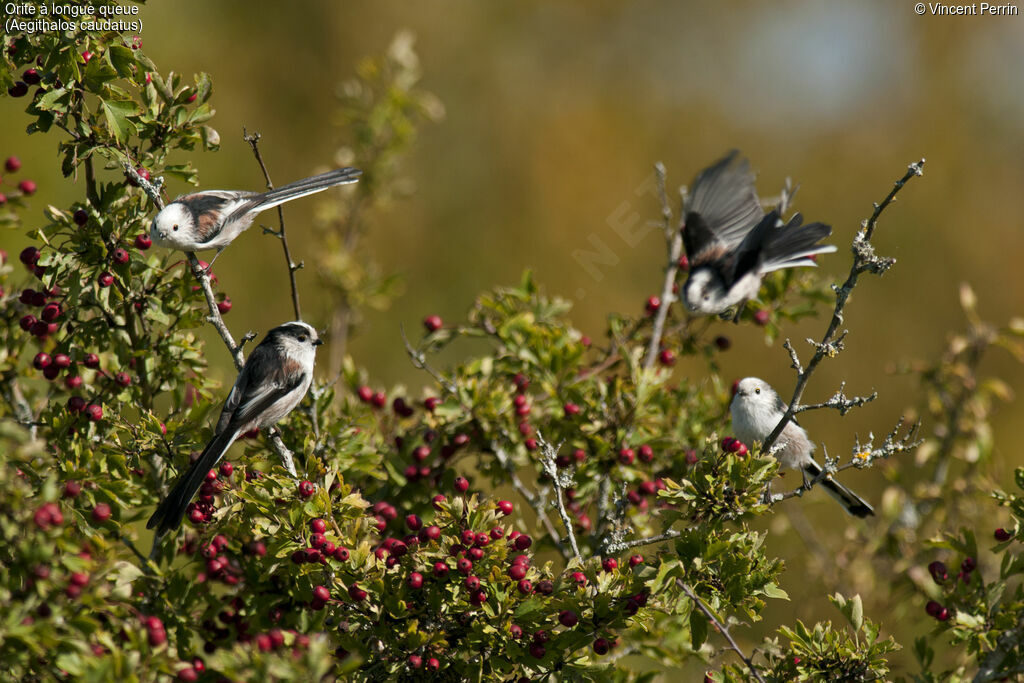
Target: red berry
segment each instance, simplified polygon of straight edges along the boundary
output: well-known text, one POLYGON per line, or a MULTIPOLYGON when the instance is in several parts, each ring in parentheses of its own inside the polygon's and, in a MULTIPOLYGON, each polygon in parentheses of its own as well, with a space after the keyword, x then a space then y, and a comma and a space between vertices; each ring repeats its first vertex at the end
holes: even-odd
POLYGON ((942 610, 944 609, 941 604, 934 600, 929 600, 926 605, 926 611, 928 615, 933 617, 937 617, 942 610))
POLYGON ((660 297, 656 296, 649 296, 645 303, 645 309, 648 314, 651 315, 655 314, 661 306, 661 302, 660 297))
POLYGON ((103 410, 101 405, 97 404, 89 404, 85 409, 85 413, 90 420, 94 422, 97 422, 103 418, 103 410))
POLYGON ((644 560, 643 556, 639 555, 632 555, 629 559, 629 564, 631 568, 643 564, 644 560))
POLYGON ((592 647, 595 654, 604 656, 603 655, 607 654, 610 650, 610 644, 608 640, 604 638, 597 638, 593 643, 592 647))
POLYGON ((40 257, 40 251, 35 247, 27 247, 21 251, 19 255, 19 260, 24 264, 28 266, 34 266, 40 257))
POLYGON ((22 76, 22 80, 29 85, 38 85, 41 81, 41 77, 38 71, 34 68, 30 68, 25 71, 22 76))
POLYGON ((653 461, 653 448, 648 444, 644 444, 639 447, 638 452, 640 460, 645 463, 649 463, 653 461))
POLYGON ((350 556, 349 550, 343 546, 339 546, 333 551, 333 556, 336 560, 344 562, 348 560, 350 556))
POLYGON ((465 575, 467 575, 472 572, 473 567, 473 563, 469 559, 465 558, 461 558, 456 562, 456 567, 459 572, 465 575))
POLYGON ((961 567, 961 571, 965 574, 969 574, 975 570, 977 566, 976 560, 972 557, 966 557, 962 562, 961 567))
POLYGON ((438 540, 441 535, 441 531, 439 527, 435 525, 431 525, 422 529, 420 532, 419 537, 421 541, 427 540, 434 541, 438 540))
POLYGON ((503 515, 507 516, 512 514, 514 510, 514 506, 512 502, 506 500, 502 500, 497 503, 496 507, 503 515))
POLYGON ((571 610, 563 610, 559 613, 558 618, 559 622, 564 626, 568 628, 575 626, 578 622, 578 618, 575 612, 571 610))
POLYGON ((298 492, 301 498, 308 498, 312 496, 315 492, 315 485, 311 482, 307 480, 304 480, 299 483, 298 488, 298 492))
POLYGON ((227 314, 232 308, 233 305, 230 297, 226 296, 226 294, 222 300, 218 301, 217 306, 219 312, 223 315, 227 314))
POLYGON ((370 387, 363 385, 358 388, 357 393, 360 400, 365 403, 369 403, 372 399, 373 395, 373 391, 370 387))
POLYGON ((407 580, 407 584, 410 588, 414 589, 418 589, 422 587, 424 579, 423 575, 418 572, 413 572, 409 574, 407 580))
POLYGON ((670 367, 674 365, 677 359, 674 351, 670 349, 661 349, 659 356, 659 361, 663 366, 670 367))
POLYGON ((602 566, 605 572, 612 572, 617 569, 618 565, 617 559, 611 557, 605 558, 602 562, 602 566))
POLYGON ((382 408, 387 404, 386 396, 384 392, 377 392, 372 395, 371 401, 372 405, 377 408, 382 408))
POLYGON ((432 506, 437 510, 442 510, 441 505, 446 501, 446 497, 442 494, 436 494, 432 499, 432 506))
POLYGON ((31 195, 35 193, 37 189, 37 185, 34 181, 26 179, 21 181, 18 185, 18 188, 26 195, 31 195))
POLYGON ((432 657, 427 660, 427 668, 432 671, 437 671, 440 667, 440 661, 436 658, 432 657))
POLYGON ((103 523, 110 519, 112 512, 110 506, 106 503, 101 502, 95 505, 92 510, 92 517, 95 522, 99 523, 103 523))
POLYGON ((526 534, 522 534, 515 538, 514 547, 518 550, 524 550, 528 548, 532 545, 532 538, 526 534))
POLYGON ((89 353, 84 356, 83 360, 83 364, 88 368, 93 369, 97 369, 100 364, 98 355, 93 353, 89 353))
POLYGON ((408 514, 405 519, 406 525, 409 529, 413 531, 419 531, 422 527, 422 522, 421 518, 417 515, 413 514, 408 514))
POLYGON ((318 518, 311 520, 310 525, 311 530, 316 533, 322 534, 326 532, 326 523, 323 519, 318 518))
POLYGON ((522 580, 526 576, 528 569, 527 565, 519 564, 514 564, 509 569, 507 573, 510 578, 517 581, 522 580))
POLYGON ((1013 538, 1013 534, 1009 531, 1003 528, 997 528, 994 533, 994 537, 996 541, 1000 542, 1004 542, 1008 541, 1013 538))
POLYGON ((754 321, 757 325, 762 326, 766 325, 769 320, 770 315, 768 311, 763 309, 755 312, 753 316, 754 321))
POLYGON ((45 305, 41 313, 41 319, 49 323, 57 319, 62 313, 61 307, 57 302, 52 302, 45 305))
POLYGON ((37 321, 35 317, 31 315, 27 315, 22 317, 19 321, 19 325, 24 331, 28 332, 37 321))
POLYGON ((63 497, 68 498, 75 498, 80 493, 82 488, 79 482, 71 480, 66 482, 64 488, 63 497))
POLYGON ((42 370, 51 365, 52 361, 50 355, 44 352, 40 352, 33 358, 33 365, 37 370, 42 370))
POLYGON ((136 247, 141 250, 146 250, 150 248, 152 244, 152 241, 149 235, 143 233, 136 236, 134 243, 136 247))
POLYGON ((454 487, 457 492, 461 493, 465 493, 469 487, 469 483, 467 479, 463 477, 459 476, 454 481, 454 487))
POLYGON ((182 669, 177 672, 177 679, 185 683, 193 683, 198 681, 199 675, 194 667, 189 666, 182 669))
POLYGON ((28 94, 28 85, 23 81, 19 80, 8 89, 8 94, 12 97, 18 98, 28 94))
POLYGON ((530 645, 529 650, 530 654, 535 658, 539 659, 543 658, 546 653, 545 647, 541 644, 535 642, 530 645))
POLYGON ((715 336, 713 343, 719 350, 724 351, 728 350, 731 346, 731 340, 727 337, 723 335, 715 336))
POLYGON ((324 602, 328 601, 330 598, 330 591, 327 587, 322 585, 319 585, 313 588, 313 595, 314 599, 324 602))
POLYGON ((587 585, 587 578, 585 574, 581 572, 577 571, 572 573, 572 579, 579 585, 587 585))
POLYGON ((573 403, 567 403, 563 406, 563 410, 566 417, 571 417, 580 414, 580 408, 577 404, 573 403))
POLYGON ((230 478, 233 473, 233 464, 229 462, 225 462, 220 465, 219 470, 220 475, 226 478, 230 478))
POLYGON ((357 584, 353 583, 348 590, 349 595, 354 601, 359 602, 364 601, 367 597, 367 592, 359 588, 357 584))
POLYGON ((435 332, 443 326, 443 321, 438 315, 431 315, 424 318, 423 322, 424 326, 428 332, 435 332))
POLYGON ((626 447, 619 449, 618 458, 619 462, 625 465, 632 465, 634 461, 635 457, 635 453, 633 449, 626 447))
POLYGON ((439 398, 435 397, 429 397, 424 400, 424 406, 427 411, 433 413, 436 408, 441 402, 439 398))
POLYGON ((100 287, 105 288, 110 286, 113 284, 114 278, 110 272, 104 271, 99 275, 98 279, 98 283, 100 287))
POLYGON ((128 387, 131 383, 131 378, 128 374, 123 372, 120 372, 115 375, 115 380, 117 384, 123 387, 128 387))
POLYGON ((19 158, 15 156, 11 156, 6 159, 4 164, 6 171, 11 172, 16 172, 21 168, 22 164, 19 158))
POLYGON ((86 225, 88 222, 88 213, 83 209, 77 209, 73 215, 73 220, 75 224, 81 227, 86 225))
POLYGON ((440 578, 448 574, 449 570, 448 565, 442 561, 438 561, 434 563, 432 571, 435 576, 440 578))

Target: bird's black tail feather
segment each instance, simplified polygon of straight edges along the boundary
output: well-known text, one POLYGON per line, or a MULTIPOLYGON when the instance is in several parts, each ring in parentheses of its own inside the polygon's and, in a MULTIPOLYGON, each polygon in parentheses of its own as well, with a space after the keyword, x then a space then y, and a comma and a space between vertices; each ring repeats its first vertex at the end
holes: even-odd
MULTIPOLYGON (((851 490, 827 476, 819 482, 830 495, 840 503, 848 513, 859 518, 863 518, 874 515, 874 510, 867 502, 851 490)), ((821 467, 816 462, 812 461, 803 468, 806 475, 812 480, 821 474, 821 467)))
POLYGON ((350 167, 345 167, 307 178, 274 189, 256 196, 252 200, 260 211, 268 209, 293 199, 325 190, 335 185, 355 183, 362 174, 361 170, 350 167))
POLYGON ((237 437, 238 433, 226 430, 213 438, 199 457, 179 479, 166 497, 159 505, 147 524, 148 529, 157 528, 157 533, 161 535, 179 527, 190 502, 202 485, 208 473, 219 461, 237 437))
POLYGON ((767 235, 763 251, 762 272, 770 272, 779 269, 800 266, 812 266, 816 264, 809 257, 818 254, 828 253, 836 251, 835 245, 818 245, 817 243, 831 234, 832 228, 825 224, 817 222, 802 226, 801 214, 797 214, 785 225, 779 226, 767 235))

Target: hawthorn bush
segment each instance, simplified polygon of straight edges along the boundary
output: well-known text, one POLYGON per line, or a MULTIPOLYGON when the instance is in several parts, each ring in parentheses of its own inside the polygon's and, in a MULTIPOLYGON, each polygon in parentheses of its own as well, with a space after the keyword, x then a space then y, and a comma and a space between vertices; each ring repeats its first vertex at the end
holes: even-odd
MULTIPOLYGON (((150 248, 148 230, 165 176, 197 183, 197 170, 176 160, 194 149, 216 150, 210 78, 161 72, 129 36, 82 32, 7 37, 0 86, 25 105, 29 133, 55 137, 62 170, 83 188, 79 202, 38 212, 28 179, 4 197, 3 226, 24 231, 33 244, 0 267, 0 370, 4 403, 0 407, 0 663, 17 680, 645 680, 694 658, 707 662, 708 680, 875 680, 887 677, 895 644, 855 594, 831 596, 843 623, 785 624, 757 648, 738 644, 735 633, 760 619, 769 601, 787 600, 778 580, 785 567, 757 522, 774 514, 790 494, 765 495, 779 468, 773 457, 727 436, 729 385, 718 375, 716 359, 730 344, 722 330, 758 331, 774 341, 790 322, 834 305, 834 320, 805 368, 787 341, 803 387, 817 363, 840 351, 845 334, 835 325, 859 274, 882 274, 893 262, 875 255, 869 241, 882 209, 921 166, 914 165, 856 237, 850 280, 831 293, 811 272, 773 273, 739 324, 690 319, 672 296, 687 267, 660 171, 668 259, 663 289, 635 316, 610 313, 606 338, 597 344, 572 327, 567 302, 544 293, 528 272, 519 284, 482 293, 457 324, 427 315, 420 336, 405 342, 413 365, 425 372, 422 392, 382 388, 342 352, 337 359, 340 380, 318 379, 306 400, 272 435, 249 434, 209 476, 180 533, 143 552, 144 522, 173 479, 205 443, 225 390, 206 373, 208 358, 224 351, 197 338, 197 329, 213 323, 237 366, 245 353, 223 321, 232 306, 195 258, 150 248), (702 381, 680 377, 674 367, 681 356, 703 364, 702 381), (451 346, 461 360, 446 369, 431 363, 436 352, 451 346)), ((989 460, 988 417, 1007 388, 976 378, 982 353, 997 345, 1021 354, 1019 322, 999 328, 981 322, 968 289, 962 297, 971 327, 937 363, 918 368, 929 432, 917 453, 937 474, 924 484, 897 466, 878 517, 853 543, 901 598, 935 619, 934 631, 916 642, 917 680, 996 679, 1022 671, 1021 560, 1016 543, 1024 508, 1020 494, 1000 493, 993 502, 965 475, 989 460), (998 503, 1014 520, 993 533, 1000 571, 984 578, 973 533, 942 534, 998 503), (935 657, 936 640, 962 645, 953 659, 935 657)), ((360 256, 361 215, 386 199, 396 163, 420 124, 441 115, 437 101, 417 88, 418 68, 408 37, 401 36, 385 56, 365 61, 341 102, 352 161, 367 172, 361 184, 334 194, 323 205, 321 226, 331 247, 317 261, 320 284, 338 300, 330 321, 332 333, 347 337, 363 306, 385 304, 395 284, 360 256)), ((919 445, 899 424, 880 445, 856 442, 845 466, 865 467, 919 445)), ((844 411, 867 399, 847 399, 840 391, 826 406, 844 411)), ((11 157, 5 182, 27 171, 11 157)))

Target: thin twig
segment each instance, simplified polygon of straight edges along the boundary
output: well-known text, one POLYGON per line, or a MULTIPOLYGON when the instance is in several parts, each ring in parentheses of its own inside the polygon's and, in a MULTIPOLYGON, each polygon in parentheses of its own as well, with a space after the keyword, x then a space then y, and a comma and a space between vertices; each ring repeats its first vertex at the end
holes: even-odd
POLYGON ((606 551, 611 554, 616 554, 628 549, 659 543, 665 541, 672 540, 679 537, 683 534, 682 530, 669 529, 663 533, 656 536, 638 538, 627 541, 622 541, 610 544, 606 547, 606 551))
MULTIPOLYGON (((153 576, 158 573, 158 569, 155 569, 155 565, 151 558, 148 558, 142 554, 131 540, 122 534, 118 533, 117 538, 125 544, 139 559, 141 563, 141 570, 148 575, 153 576)), ((157 545, 154 542, 154 551, 157 545)))
POLYGON ((658 161, 655 165, 658 191, 662 207, 663 227, 668 253, 668 262, 662 287, 661 304, 655 313, 655 317, 651 337, 644 362, 644 370, 650 370, 653 366, 659 351, 665 323, 671 304, 675 299, 673 292, 679 267, 679 259, 682 252, 682 238, 681 231, 673 227, 673 216, 666 192, 666 169, 662 163, 658 161))
MULTIPOLYGON (((299 297, 295 276, 295 272, 303 267, 303 262, 296 264, 292 260, 286 235, 286 228, 283 211, 283 204, 278 204, 277 209, 279 221, 279 231, 265 230, 280 239, 286 261, 290 283, 292 302, 296 320, 301 320, 299 297)), ((243 138, 250 146, 265 178, 267 190, 273 190, 274 186, 258 146, 261 135, 258 131, 250 135, 243 126, 243 138)))
MULTIPOLYGON (((237 371, 241 371, 244 365, 243 345, 253 337, 248 334, 237 344, 220 314, 207 270, 202 266, 194 252, 185 252, 193 274, 202 288, 208 307, 207 321, 214 326, 229 351, 237 371)), ((165 205, 159 193, 159 186, 163 183, 161 178, 154 183, 142 178, 131 164, 123 163, 124 173, 135 181, 160 211, 165 205)), ((271 444, 281 459, 283 465, 292 477, 297 477, 292 455, 276 433, 271 434, 271 444)))
MULTIPOLYGON (((894 259, 876 256, 870 241, 879 217, 894 199, 896 195, 911 178, 922 175, 925 158, 910 164, 906 173, 895 185, 883 201, 875 206, 872 215, 865 222, 853 241, 852 248, 854 258, 849 275, 841 287, 832 286, 837 296, 832 318, 821 342, 815 344, 815 352, 805 368, 799 372, 793 395, 782 418, 762 445, 765 452, 769 450, 790 420, 800 408, 800 401, 812 374, 822 359, 836 354, 845 332, 838 334, 839 328, 843 321, 843 311, 861 273, 866 271, 882 274, 895 263, 894 259)), ((791 349, 791 357, 796 357, 791 349)))
POLYGON ((490 450, 496 457, 499 463, 507 473, 510 482, 515 489, 534 510, 549 536, 565 559, 569 559, 569 551, 561 541, 558 533, 546 512, 546 496, 530 491, 519 477, 514 465, 505 450, 495 442, 491 442, 490 450))
POLYGON ((400 327, 401 336, 407 352, 414 367, 425 371, 433 377, 444 390, 453 395, 457 393, 457 387, 454 382, 448 380, 428 363, 424 352, 413 347, 409 341, 405 332, 403 323, 400 327))
POLYGON ((705 616, 711 623, 723 636, 727 641, 730 647, 740 658, 757 681, 761 683, 766 683, 765 679, 760 671, 754 664, 751 658, 745 654, 732 637, 728 630, 703 603, 696 595, 689 585, 680 579, 677 579, 677 584, 693 603, 705 616))
POLYGON ((557 508, 566 530, 571 549, 577 560, 583 561, 576 540, 571 519, 567 513, 563 500, 565 488, 572 488, 573 484, 571 475, 559 473, 556 463, 557 452, 561 446, 552 446, 538 430, 537 435, 541 451, 544 470, 552 480, 554 489, 557 508))

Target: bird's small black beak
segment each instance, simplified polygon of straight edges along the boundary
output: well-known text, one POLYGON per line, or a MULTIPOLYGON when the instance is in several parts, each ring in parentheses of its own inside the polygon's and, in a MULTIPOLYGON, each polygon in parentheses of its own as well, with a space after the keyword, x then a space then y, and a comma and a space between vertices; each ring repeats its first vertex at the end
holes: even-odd
POLYGON ((324 343, 322 339, 316 338, 312 343, 314 346, 318 346, 323 344, 324 343))

